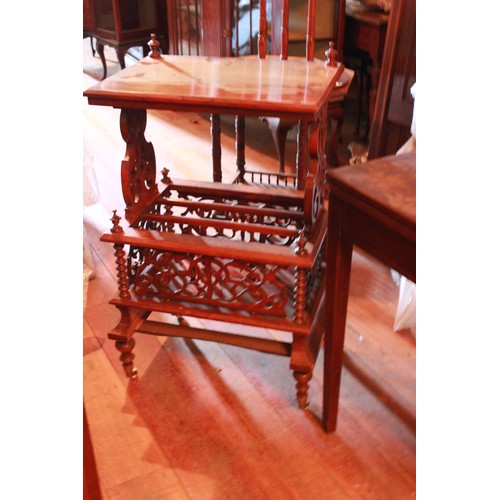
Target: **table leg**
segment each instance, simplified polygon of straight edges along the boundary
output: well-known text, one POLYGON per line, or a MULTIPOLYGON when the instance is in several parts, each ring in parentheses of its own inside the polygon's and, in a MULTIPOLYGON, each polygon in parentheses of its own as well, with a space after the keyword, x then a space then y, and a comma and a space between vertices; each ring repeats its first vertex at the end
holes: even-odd
POLYGON ((236 115, 235 120, 235 131, 236 139, 235 143, 236 151, 236 162, 238 173, 238 179, 242 182, 244 181, 245 167, 245 117, 236 115))
POLYGON ((327 282, 325 307, 326 315, 324 350, 324 387, 323 410, 323 424, 326 432, 332 432, 336 430, 340 389, 343 349, 345 333, 352 253, 353 247, 351 242, 344 238, 343 220, 344 216, 344 203, 333 199, 330 195, 327 253, 327 282))
POLYGON ((309 124, 302 120, 298 122, 297 146, 296 161, 297 189, 304 189, 305 187, 306 176, 309 162, 309 145, 308 130, 309 124))

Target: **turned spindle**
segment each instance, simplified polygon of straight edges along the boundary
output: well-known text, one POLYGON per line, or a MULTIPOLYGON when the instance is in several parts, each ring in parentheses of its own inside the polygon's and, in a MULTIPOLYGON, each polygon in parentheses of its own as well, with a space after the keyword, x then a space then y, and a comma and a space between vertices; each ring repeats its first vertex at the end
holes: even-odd
POLYGON ((293 374, 297 382, 296 385, 297 392, 296 393, 296 397, 300 408, 305 409, 308 405, 308 395, 309 383, 312 378, 312 372, 303 373, 298 371, 294 371, 293 374))
POLYGON ((137 380, 138 376, 138 370, 134 366, 133 361, 135 356, 132 352, 135 345, 135 341, 134 338, 122 341, 118 340, 114 343, 118 351, 121 352, 120 359, 125 372, 126 376, 132 380, 137 380))

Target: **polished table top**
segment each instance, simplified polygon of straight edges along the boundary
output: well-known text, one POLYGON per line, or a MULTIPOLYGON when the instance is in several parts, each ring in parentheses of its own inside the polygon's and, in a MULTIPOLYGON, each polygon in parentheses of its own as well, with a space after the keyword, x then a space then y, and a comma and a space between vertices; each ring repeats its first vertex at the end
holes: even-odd
POLYGON ((163 55, 159 58, 146 57, 137 63, 102 81, 85 92, 90 104, 97 104, 124 107, 202 111, 220 114, 242 112, 246 114, 261 115, 265 112, 273 116, 292 116, 296 118, 313 118, 329 96, 343 70, 343 64, 332 67, 319 60, 308 61, 304 58, 292 57, 283 62, 278 56, 266 56, 265 60, 254 56, 223 58, 216 57, 163 55))
POLYGON ((327 171, 327 178, 336 197, 346 200, 352 205, 356 205, 366 211, 373 211, 377 219, 386 218, 388 224, 392 225, 397 223, 415 234, 416 222, 416 153, 408 153, 375 159, 366 164, 344 167, 327 171))

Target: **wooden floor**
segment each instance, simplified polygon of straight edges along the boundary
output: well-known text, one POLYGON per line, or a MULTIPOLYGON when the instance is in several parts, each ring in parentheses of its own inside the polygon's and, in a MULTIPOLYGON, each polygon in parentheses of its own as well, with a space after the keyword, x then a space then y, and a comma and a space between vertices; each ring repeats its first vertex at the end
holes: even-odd
MULTIPOLYGON (((323 373, 323 354, 321 350, 311 384, 309 409, 300 411, 295 400, 295 384, 286 358, 206 342, 159 338, 137 334, 135 351, 139 378, 134 384, 125 377, 113 342, 107 339, 107 332, 116 324, 119 314, 108 302, 116 291, 115 264, 111 245, 99 242, 100 233, 109 228, 113 208, 123 215, 123 203, 120 190, 120 163, 126 150, 119 131, 119 110, 89 106, 83 99, 84 164, 96 172, 99 201, 84 210, 85 241, 92 255, 94 277, 89 280, 84 322, 84 399, 102 497, 106 499, 133 500, 188 499, 337 499, 352 498, 397 500, 416 497, 415 340, 408 332, 394 332, 392 328, 399 293, 388 268, 358 251, 354 256, 346 338, 346 362, 343 370, 338 431, 327 436, 321 428, 323 373)), ((158 171, 167 166, 172 175, 210 179, 210 125, 206 116, 155 112, 149 114, 146 137, 155 147, 158 171)), ((247 125, 247 162, 255 166, 278 164, 271 137, 264 124, 257 121, 247 125)), ((92 57, 88 38, 83 42, 83 90, 94 84, 101 71, 99 59, 92 57)), ((234 170, 234 142, 231 118, 226 118, 223 129, 223 172, 227 179, 234 170)), ((115 54, 107 49, 108 75, 118 70, 115 54)), ((287 164, 294 160, 292 150, 287 164)))

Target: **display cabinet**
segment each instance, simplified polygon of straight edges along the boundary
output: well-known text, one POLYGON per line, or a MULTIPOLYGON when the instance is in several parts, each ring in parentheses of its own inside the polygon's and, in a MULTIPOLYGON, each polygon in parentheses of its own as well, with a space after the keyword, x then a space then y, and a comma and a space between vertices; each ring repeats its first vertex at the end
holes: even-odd
POLYGON ((125 54, 132 47, 143 47, 144 55, 150 50, 145 43, 153 32, 157 35, 163 51, 167 52, 166 6, 164 0, 90 0, 90 6, 91 12, 87 15, 93 20, 91 28, 84 29, 84 35, 96 38, 96 47, 103 64, 103 80, 107 75, 107 67, 104 55, 104 45, 112 46, 116 51, 118 61, 122 69, 125 67, 125 54))

